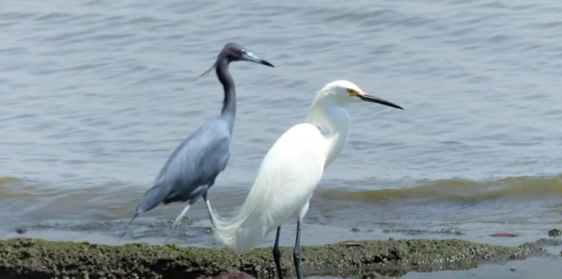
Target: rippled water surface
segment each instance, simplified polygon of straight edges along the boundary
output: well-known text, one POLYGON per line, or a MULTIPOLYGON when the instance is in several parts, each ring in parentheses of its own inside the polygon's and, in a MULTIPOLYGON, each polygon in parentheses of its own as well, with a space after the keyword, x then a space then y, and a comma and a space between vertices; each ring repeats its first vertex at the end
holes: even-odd
MULTIPOLYGON (((209 195, 216 209, 226 215, 241 204, 251 185, 262 157, 280 135, 291 126, 303 120, 317 90, 334 79, 349 79, 369 93, 404 106, 404 112, 375 105, 354 104, 347 107, 354 125, 346 149, 326 173, 307 214, 302 244, 318 244, 352 238, 409 237, 415 231, 426 237, 453 232, 453 237, 486 238, 489 233, 508 231, 530 237, 543 237, 547 229, 562 224, 562 38, 562 2, 545 0, 489 1, 485 0, 383 1, 159 1, 25 1, 5 0, 0 3, 0 219, 4 237, 15 237, 15 227, 25 226, 29 234, 51 239, 93 239, 114 244, 143 194, 175 148, 203 122, 219 114, 223 89, 213 75, 194 80, 209 67, 224 44, 233 40, 276 65, 274 69, 241 62, 230 65, 238 91, 238 111, 229 165, 209 195), (324 229, 333 232, 330 236, 318 237, 324 229), (360 228, 359 234, 350 234, 350 228, 360 228)), ((127 241, 161 242, 183 204, 156 208, 135 222, 127 241)), ((205 230, 210 224, 200 203, 188 214, 194 221, 184 223, 176 241, 185 245, 216 245, 205 230)), ((287 245, 292 242, 291 223, 286 231, 287 245)), ((271 245, 271 235, 262 244, 271 245)))

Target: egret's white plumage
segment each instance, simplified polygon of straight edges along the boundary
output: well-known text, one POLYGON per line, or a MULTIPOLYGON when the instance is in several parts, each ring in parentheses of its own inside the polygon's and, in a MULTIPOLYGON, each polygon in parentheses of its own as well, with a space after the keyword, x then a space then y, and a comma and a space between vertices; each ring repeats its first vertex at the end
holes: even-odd
POLYGON ((223 222, 216 223, 216 234, 221 241, 239 254, 247 253, 258 244, 262 237, 278 227, 289 218, 294 217, 300 219, 305 215, 311 197, 322 176, 326 157, 324 151, 327 147, 327 143, 317 128, 310 124, 305 123, 294 126, 282 135, 269 151, 263 160, 251 191, 239 211, 234 223, 222 227, 223 222))
POLYGON ((307 212, 312 195, 322 177, 325 168, 329 166, 341 152, 348 138, 350 130, 350 118, 343 105, 350 102, 363 101, 370 101, 401 108, 389 102, 366 94, 353 83, 343 80, 338 80, 328 84, 318 93, 311 106, 306 123, 298 124, 292 127, 280 137, 268 152, 260 165, 256 179, 245 201, 232 221, 221 220, 220 216, 214 213, 215 234, 218 239, 237 253, 242 254, 246 253, 258 245, 263 236, 278 228, 286 221, 291 218, 295 218, 299 223, 307 212), (328 135, 324 135, 314 124, 320 124, 329 130, 328 135))

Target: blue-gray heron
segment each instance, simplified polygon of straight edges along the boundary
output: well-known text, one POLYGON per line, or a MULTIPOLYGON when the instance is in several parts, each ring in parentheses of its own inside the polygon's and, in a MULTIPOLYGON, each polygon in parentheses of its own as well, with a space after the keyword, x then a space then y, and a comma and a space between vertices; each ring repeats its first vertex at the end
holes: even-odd
POLYGON ((228 67, 230 62, 237 61, 247 61, 273 67, 271 63, 258 57, 247 50, 241 45, 233 43, 227 43, 219 54, 216 61, 211 68, 200 76, 207 74, 215 67, 217 77, 224 88, 224 98, 222 110, 220 116, 204 124, 185 140, 181 144, 172 154, 156 178, 151 188, 147 190, 138 206, 134 215, 121 236, 122 238, 135 218, 144 212, 151 210, 162 203, 167 204, 175 202, 187 202, 186 206, 173 223, 172 228, 166 240, 168 242, 174 231, 192 205, 201 197, 205 200, 211 221, 214 226, 212 209, 206 193, 213 185, 217 176, 225 169, 230 155, 229 148, 236 112, 236 95, 234 82, 228 67))

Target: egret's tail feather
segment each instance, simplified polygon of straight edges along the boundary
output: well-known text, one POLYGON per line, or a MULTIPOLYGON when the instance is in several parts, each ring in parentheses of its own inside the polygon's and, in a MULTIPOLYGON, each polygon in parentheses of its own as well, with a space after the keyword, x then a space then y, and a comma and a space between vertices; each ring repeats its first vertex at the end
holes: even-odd
POLYGON ((258 214, 254 214, 253 211, 248 214, 244 214, 244 210, 242 210, 230 221, 226 220, 222 217, 218 215, 216 211, 212 214, 213 222, 215 225, 215 237, 228 247, 232 249, 238 254, 244 254, 250 251, 257 246, 264 235, 263 224, 261 224, 263 218, 258 214))
POLYGON ((271 190, 267 181, 263 181, 259 174, 245 200, 232 219, 229 221, 222 218, 215 212, 214 214, 215 232, 215 237, 238 254, 243 254, 247 253, 257 246, 261 240, 272 228, 276 228, 276 224, 271 223, 272 219, 271 203, 272 199, 271 190))

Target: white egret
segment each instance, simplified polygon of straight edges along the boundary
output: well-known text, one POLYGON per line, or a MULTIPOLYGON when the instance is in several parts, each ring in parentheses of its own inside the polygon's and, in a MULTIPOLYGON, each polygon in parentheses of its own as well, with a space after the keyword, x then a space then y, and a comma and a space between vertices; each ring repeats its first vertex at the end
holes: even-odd
POLYGON ((301 279, 300 268, 300 242, 301 222, 308 209, 313 192, 321 180, 324 170, 336 159, 343 149, 350 133, 350 118, 343 104, 364 101, 376 103, 400 109, 404 108, 383 99, 365 94, 357 85, 345 80, 339 80, 327 84, 317 95, 313 102, 306 122, 295 125, 282 135, 267 153, 261 164, 255 181, 245 201, 232 221, 223 220, 218 214, 214 214, 215 234, 219 240, 239 254, 247 253, 256 246, 265 235, 277 228, 273 255, 279 278, 283 278, 280 263, 279 238, 281 225, 290 218, 295 218, 297 222, 296 238, 293 255, 297 278, 301 279), (328 135, 324 136, 314 124, 321 124, 329 130, 328 135))

